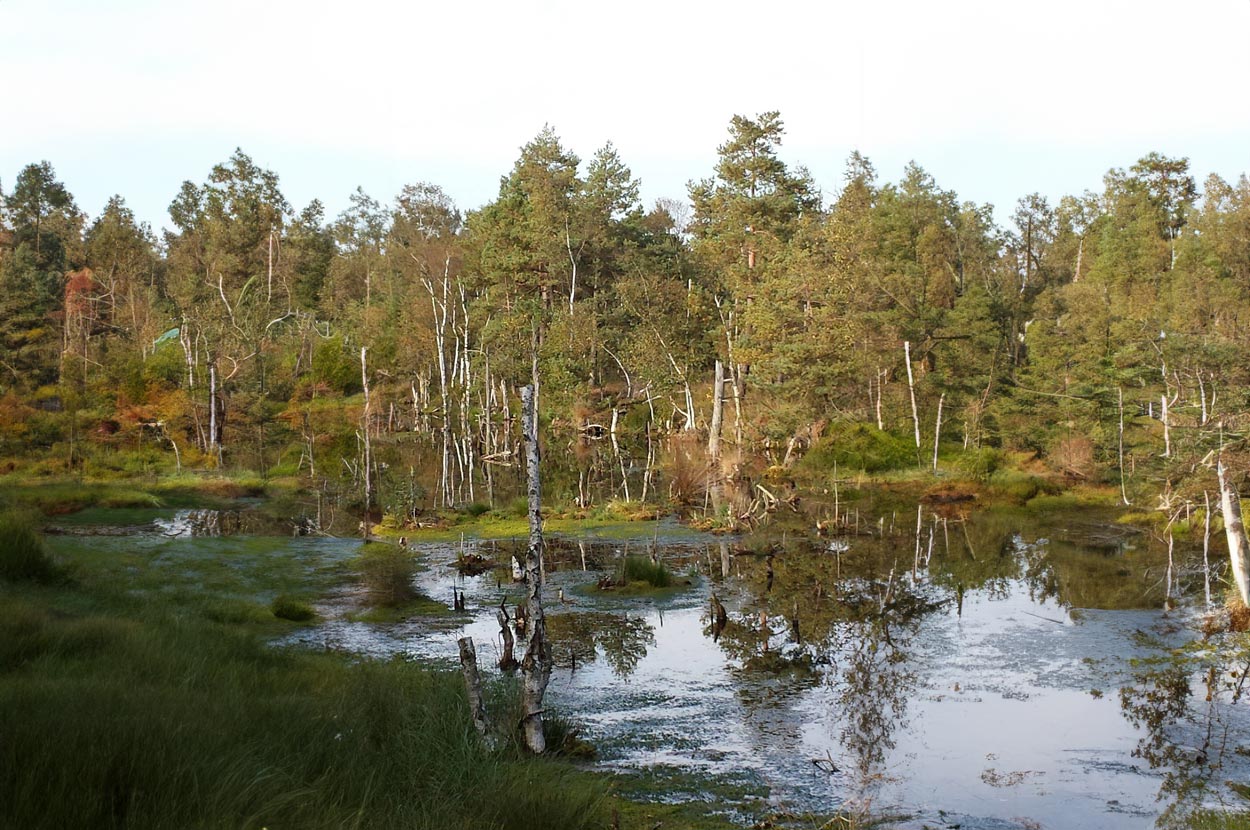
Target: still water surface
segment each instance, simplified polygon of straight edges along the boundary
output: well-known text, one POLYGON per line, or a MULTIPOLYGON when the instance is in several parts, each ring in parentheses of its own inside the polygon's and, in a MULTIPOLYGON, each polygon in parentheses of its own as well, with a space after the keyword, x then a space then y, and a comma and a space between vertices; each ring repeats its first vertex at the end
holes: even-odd
MULTIPOLYGON (((1132 756, 1141 734, 1121 714, 1118 691, 1130 679, 1130 660, 1191 637, 1192 607, 1184 597, 1201 579, 1178 565, 1169 579, 1162 547, 1094 512, 1042 517, 1022 513, 938 516, 921 508, 917 519, 883 518, 871 532, 822 539, 798 518, 747 539, 700 535, 668 521, 647 528, 647 537, 553 540, 548 565, 548 618, 557 668, 548 691, 550 705, 580 724, 604 768, 670 774, 674 792, 723 802, 726 814, 748 823, 764 814, 825 814, 841 809, 866 815, 896 817, 896 827, 1031 828, 1137 828, 1150 826, 1158 812, 1159 776, 1132 756), (654 556, 680 577, 675 589, 646 596, 598 591, 595 582, 628 552, 654 556), (719 630, 709 609, 713 594, 726 606, 729 623, 719 630)), ((522 597, 504 564, 515 544, 473 541, 417 546, 415 584, 427 596, 451 606, 454 590, 464 591, 468 612, 382 624, 351 620, 363 593, 349 584, 321 602, 322 623, 296 632, 283 642, 377 656, 399 655, 453 662, 459 636, 473 636, 483 668, 492 669, 500 651, 496 608, 522 597), (476 577, 460 577, 452 563, 465 549, 495 558, 502 566, 476 577)), ((202 557, 229 558, 240 538, 204 538, 221 531, 221 520, 173 512, 128 534, 137 556, 179 567, 202 557)), ((309 570, 340 566, 356 553, 358 541, 269 537, 265 556, 286 556, 309 570)), ((1250 780, 1244 758, 1223 771, 1232 780, 1250 780)))

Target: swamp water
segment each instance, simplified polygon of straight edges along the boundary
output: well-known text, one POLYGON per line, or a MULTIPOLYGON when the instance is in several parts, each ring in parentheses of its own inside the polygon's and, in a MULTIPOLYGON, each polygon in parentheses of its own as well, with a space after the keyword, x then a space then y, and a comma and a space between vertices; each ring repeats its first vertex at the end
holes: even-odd
MULTIPOLYGON (((1118 691, 1132 679, 1130 661, 1190 638, 1186 600, 1165 614, 1165 598, 1201 590, 1201 576, 1178 566, 1169 577, 1164 547, 1089 511, 1041 517, 1022 512, 941 516, 923 509, 895 514, 856 534, 822 538, 797 514, 743 540, 698 534, 670 521, 644 526, 646 537, 549 539, 547 610, 556 668, 547 693, 550 707, 577 724, 598 751, 596 765, 652 782, 648 797, 710 800, 743 825, 765 816, 849 814, 892 818, 885 826, 989 828, 1138 828, 1153 825, 1162 777, 1132 755, 1143 733, 1122 715, 1118 691), (595 584, 628 554, 652 556, 673 571, 677 585, 658 592, 600 591, 595 584), (713 595, 728 611, 723 626, 709 610, 713 595)), ((482 667, 492 676, 500 648, 496 609, 521 599, 506 562, 520 542, 466 542, 416 545, 414 588, 450 609, 455 591, 463 591, 467 610, 384 623, 361 621, 362 587, 346 583, 318 603, 323 621, 287 636, 281 643, 384 657, 396 655, 455 663, 458 636, 473 636, 482 667), (459 576, 454 561, 472 551, 499 564, 478 576, 459 576)), ((128 518, 124 538, 96 517, 53 541, 63 549, 85 545, 117 556, 155 587, 268 603, 275 592, 254 593, 240 573, 259 566, 282 592, 315 583, 316 574, 343 573, 360 547, 358 540, 210 535, 222 522, 179 514, 128 518)), ((1245 703, 1222 715, 1238 744, 1250 743, 1245 703)), ((1232 753, 1219 773, 1223 780, 1250 781, 1248 758, 1232 753)))

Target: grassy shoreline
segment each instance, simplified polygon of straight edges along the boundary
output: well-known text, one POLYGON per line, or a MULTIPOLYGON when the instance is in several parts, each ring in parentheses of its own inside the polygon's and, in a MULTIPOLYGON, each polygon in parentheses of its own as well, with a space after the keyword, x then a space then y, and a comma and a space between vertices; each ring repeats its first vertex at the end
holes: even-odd
MULTIPOLYGON (((354 540, 309 540, 309 544, 333 549, 322 561, 298 566, 265 552, 266 539, 205 539, 202 555, 182 559, 161 547, 135 548, 136 537, 100 537, 87 547, 59 537, 36 543, 55 568, 0 573, 0 756, 0 826, 43 828, 305 827, 530 828, 603 828, 618 814, 623 828, 652 827, 657 816, 701 817, 689 827, 730 827, 706 805, 669 806, 635 803, 614 795, 619 777, 586 769, 559 757, 532 758, 514 741, 493 752, 482 745, 472 728, 460 674, 404 660, 378 660, 298 648, 274 648, 273 640, 301 625, 276 612, 367 574, 367 563, 354 540)), ((514 704, 515 690, 504 684, 492 689, 494 707, 503 714, 514 704)), ((45 501, 38 493, 12 521, 37 525, 28 508, 45 501)))

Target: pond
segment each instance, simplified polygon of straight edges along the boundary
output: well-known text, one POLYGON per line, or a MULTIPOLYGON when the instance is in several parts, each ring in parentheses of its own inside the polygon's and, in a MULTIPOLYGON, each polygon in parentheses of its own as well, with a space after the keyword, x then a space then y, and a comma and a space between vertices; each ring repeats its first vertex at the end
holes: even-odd
MULTIPOLYGON (((597 766, 652 782, 647 797, 711 799, 733 820, 747 825, 764 817, 845 814, 891 819, 888 826, 914 828, 1146 827, 1160 814, 1161 774, 1133 755, 1144 733, 1122 715, 1119 690, 1132 680, 1132 660, 1190 640, 1204 575, 1179 563, 1169 570, 1166 548, 1149 535, 1118 524, 1106 512, 951 511, 910 504, 823 536, 805 513, 783 516, 748 537, 719 537, 692 531, 670 520, 550 541, 546 603, 556 668, 548 692, 549 706, 577 723, 597 751, 597 766), (632 553, 661 562, 676 578, 672 588, 652 591, 599 590, 598 583, 632 553), (720 624, 711 609, 718 602, 727 612, 720 624)), ((283 638, 282 643, 384 657, 396 655, 453 663, 459 636, 473 636, 482 668, 494 674, 501 647, 496 612, 522 599, 506 562, 521 542, 466 540, 416 546, 412 587, 448 610, 462 591, 466 610, 379 621, 360 614, 364 589, 348 579, 318 603, 322 621, 283 638), (454 564, 465 553, 476 553, 496 566, 474 576, 461 576, 454 564)), ((212 570, 214 561, 265 562, 285 589, 344 565, 360 546, 353 540, 212 536, 224 527, 252 527, 179 513, 128 528, 149 542, 129 549, 133 567, 179 569, 194 576, 191 589, 247 594, 212 570)), ((1221 715, 1242 744, 1250 741, 1245 703, 1221 715)), ((1233 752, 1220 772, 1227 780, 1250 780, 1250 758, 1233 752)), ((82 545, 93 524, 79 522, 57 545, 82 545)), ((120 544, 122 539, 96 537, 91 544, 120 544)))

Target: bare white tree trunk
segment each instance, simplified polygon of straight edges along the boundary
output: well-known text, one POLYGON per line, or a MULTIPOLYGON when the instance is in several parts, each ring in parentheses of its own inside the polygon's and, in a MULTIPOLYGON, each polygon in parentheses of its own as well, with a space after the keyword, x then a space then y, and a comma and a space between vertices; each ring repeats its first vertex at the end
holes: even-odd
POLYGON ((214 456, 217 462, 217 466, 221 468, 222 450, 219 439, 218 417, 217 380, 215 364, 215 358, 210 354, 209 364, 210 374, 209 401, 210 405, 209 453, 214 456))
POLYGON ((272 302, 273 272, 273 255, 274 233, 272 226, 268 236, 267 279, 267 305, 272 302))
POLYGON ((911 407, 913 417, 915 440, 915 445, 918 451, 921 447, 920 428, 917 406, 914 387, 914 380, 910 355, 910 345, 909 341, 905 341, 905 360, 907 373, 911 407))
POLYGON ((935 428, 932 467, 933 472, 937 472, 938 457, 940 433, 942 420, 942 408, 944 400, 944 393, 942 393, 939 398, 935 428))
POLYGON ((1221 496, 1221 504, 1234 581, 1243 603, 1250 605, 1250 550, 1243 521, 1239 494, 1231 487, 1222 459, 1217 462, 1217 473, 1221 496))
POLYGON ((1121 386, 1118 390, 1119 423, 1118 426, 1118 455, 1120 476, 1120 485, 1122 501, 1125 506, 1130 506, 1130 502, 1127 496, 1126 489, 1124 462, 1124 443, 1123 439, 1124 433, 1123 394, 1121 386))
POLYGON ((537 754, 545 752, 545 737, 543 731, 543 700, 552 668, 552 655, 545 631, 545 620, 542 601, 543 581, 542 561, 544 545, 541 510, 540 455, 538 442, 537 417, 534 386, 522 387, 522 419, 528 471, 528 506, 530 533, 525 563, 526 603, 527 620, 525 632, 526 648, 522 663, 523 730, 527 749, 537 754))
POLYGON ((884 431, 884 423, 882 415, 882 389, 885 378, 887 374, 885 370, 878 369, 877 373, 876 386, 875 411, 877 425, 879 430, 884 431))
POLYGON ((366 357, 367 353, 367 347, 362 345, 360 354, 364 400, 364 405, 362 414, 363 430, 364 463, 363 468, 364 494, 364 504, 363 535, 366 542, 370 537, 370 528, 373 497, 371 482, 371 472, 372 464, 370 431, 369 427, 370 417, 370 393, 368 381, 366 357))
POLYGON ((1211 506, 1209 492, 1204 490, 1204 501, 1205 505, 1204 522, 1203 554, 1204 570, 1204 590, 1206 607, 1211 608, 1211 586, 1209 557, 1211 506))
POLYGON ((1164 457, 1171 457, 1169 412, 1167 394, 1161 396, 1161 420, 1164 431, 1165 448, 1164 457))

